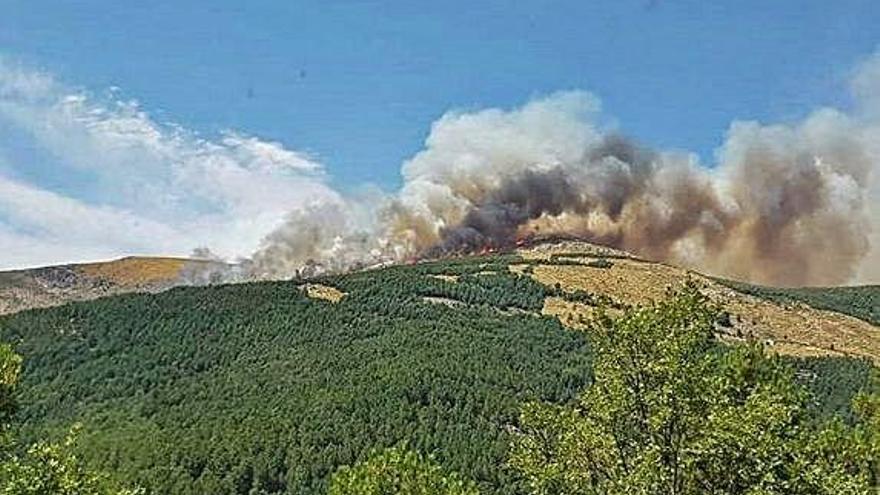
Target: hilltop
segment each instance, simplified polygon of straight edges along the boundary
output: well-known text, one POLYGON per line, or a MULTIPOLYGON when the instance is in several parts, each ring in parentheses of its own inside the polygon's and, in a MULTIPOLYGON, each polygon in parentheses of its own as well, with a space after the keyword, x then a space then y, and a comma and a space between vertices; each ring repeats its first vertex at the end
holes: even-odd
MULTIPOLYGON (((519 246, 511 254, 521 257, 522 261, 508 265, 509 270, 527 275, 542 284, 570 294, 583 292, 604 297, 623 305, 637 305, 662 298, 668 287, 681 285, 687 279, 698 279, 711 296, 730 313, 723 337, 732 340, 759 340, 775 352, 800 356, 859 356, 880 362, 880 338, 876 329, 880 322, 880 286, 805 288, 772 288, 712 277, 668 264, 643 259, 626 252, 573 239, 538 239, 519 246)), ((133 292, 160 292, 178 286, 205 282, 205 275, 229 265, 218 261, 165 257, 127 257, 112 261, 54 266, 24 270, 0 272, 0 315, 33 308, 49 307, 71 302, 133 292)), ((564 294, 547 297, 540 312, 558 317, 565 326, 577 327, 591 314, 592 306, 564 294)), ((320 288, 312 285, 312 293, 322 292, 320 288)))
POLYGON ((156 292, 187 283, 189 278, 221 264, 214 261, 168 257, 152 257, 133 256, 110 261, 52 266, 38 268, 0 272, 0 315, 33 308, 48 307, 71 302, 130 292, 156 292))
POLYGON ((579 331, 598 305, 617 310, 663 296, 668 287, 693 279, 729 312, 717 327, 723 340, 756 339, 787 357, 813 395, 814 415, 848 417, 850 397, 868 383, 872 360, 878 360, 877 326, 853 316, 865 302, 876 301, 876 288, 861 288, 862 299, 834 299, 834 311, 813 307, 795 290, 782 299, 764 296, 753 286, 734 287, 697 273, 584 243, 567 241, 524 246, 516 252, 442 259, 302 280, 172 288, 155 293, 122 294, 0 317, 0 340, 10 341, 25 358, 21 417, 27 436, 57 435, 75 421, 85 423, 79 453, 92 465, 159 493, 324 493, 327 477, 340 466, 362 459, 372 450, 406 442, 412 449, 434 454, 439 463, 476 481, 484 493, 522 493, 520 482, 505 465, 506 449, 523 403, 535 400, 565 403, 590 383, 591 355, 589 333, 579 331))

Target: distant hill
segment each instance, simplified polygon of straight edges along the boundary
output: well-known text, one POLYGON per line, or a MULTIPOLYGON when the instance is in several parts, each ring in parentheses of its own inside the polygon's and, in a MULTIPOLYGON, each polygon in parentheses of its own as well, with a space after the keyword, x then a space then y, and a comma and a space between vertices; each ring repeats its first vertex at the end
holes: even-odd
POLYGON ((130 292, 156 292, 189 282, 192 277, 222 265, 222 263, 213 261, 163 257, 127 257, 112 261, 54 266, 31 269, 0 272, 0 315, 37 307, 48 307, 72 301, 93 299, 99 297, 130 292))
MULTIPOLYGON (((514 253, 452 258, 303 280, 173 288, 156 293, 124 294, 0 317, 0 340, 12 342, 25 359, 21 402, 26 436, 57 435, 76 420, 85 423, 80 453, 89 463, 162 494, 324 493, 327 478, 338 466, 360 460, 371 450, 405 442, 414 449, 434 454, 440 464, 478 482, 483 494, 522 494, 520 482, 503 463, 510 433, 517 428, 519 410, 527 400, 566 402, 591 381, 589 333, 578 331, 599 304, 615 309, 662 297, 667 289, 692 278, 730 313, 717 326, 722 340, 757 339, 773 351, 786 354, 814 395, 815 415, 848 415, 851 396, 868 382, 872 361, 880 359, 879 327, 844 313, 860 314, 840 296, 831 312, 801 302, 745 293, 688 270, 642 260, 623 253, 575 241, 533 245, 514 253)), ((99 272, 76 268, 90 280, 115 280, 120 288, 173 286, 173 262, 102 267, 99 272)))

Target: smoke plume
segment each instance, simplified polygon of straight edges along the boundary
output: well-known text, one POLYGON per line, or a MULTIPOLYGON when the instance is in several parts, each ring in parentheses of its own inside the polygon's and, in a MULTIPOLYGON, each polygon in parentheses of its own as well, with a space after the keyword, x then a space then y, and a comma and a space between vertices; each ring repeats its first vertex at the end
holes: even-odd
POLYGON ((397 194, 363 200, 345 199, 298 210, 267 238, 250 262, 254 274, 261 277, 284 277, 310 270, 339 270, 411 258, 510 247, 520 238, 538 234, 568 234, 626 250, 651 259, 675 262, 723 276, 776 285, 829 285, 855 281, 877 281, 877 218, 877 184, 880 173, 880 68, 879 54, 865 63, 853 78, 855 108, 851 113, 823 107, 796 123, 765 125, 755 122, 733 122, 712 166, 702 165, 693 154, 649 149, 599 124, 599 101, 585 92, 565 92, 534 100, 517 109, 448 113, 434 123, 424 149, 403 165, 404 186, 397 194))

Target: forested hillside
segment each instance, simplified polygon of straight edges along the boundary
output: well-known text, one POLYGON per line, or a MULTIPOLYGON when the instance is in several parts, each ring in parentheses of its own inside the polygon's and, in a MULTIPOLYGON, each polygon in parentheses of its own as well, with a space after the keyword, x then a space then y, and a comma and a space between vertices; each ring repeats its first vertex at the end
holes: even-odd
POLYGON ((493 265, 461 264, 389 268, 325 280, 347 294, 338 304, 308 297, 293 283, 267 283, 176 289, 157 295, 129 295, 14 315, 2 321, 2 336, 25 357, 22 406, 27 430, 65 429, 74 421, 83 421, 82 452, 97 466, 159 493, 322 493, 327 476, 339 465, 352 463, 371 449, 407 441, 418 450, 437 453, 439 461, 477 481, 490 493, 515 493, 518 489, 503 464, 507 432, 524 400, 566 400, 586 384, 589 358, 585 336, 563 329, 555 319, 521 312, 541 308, 544 288, 526 277, 501 274, 465 275, 469 272, 492 270, 493 265), (456 283, 430 277, 431 272, 463 274, 456 283), (422 299, 428 295, 465 302, 454 307, 422 299))
MULTIPOLYGON (((325 493, 330 475, 339 467, 362 461, 371 451, 399 445, 432 455, 441 466, 476 482, 481 493, 524 493, 523 481, 505 463, 511 433, 517 431, 522 404, 534 401, 565 403, 590 384, 591 355, 588 335, 562 326, 557 318, 540 313, 549 295, 594 304, 605 301, 583 293, 566 293, 509 270, 510 263, 528 263, 513 254, 422 263, 309 280, 310 287, 335 288, 328 299, 297 281, 180 288, 157 294, 131 294, 14 314, 0 319, 0 340, 10 342, 24 358, 20 418, 25 438, 63 435, 74 421, 84 423, 78 449, 90 466, 112 473, 127 485, 145 487, 153 493, 198 494, 325 493)), ((848 416, 851 397, 868 382, 869 362, 838 358, 796 360, 799 379, 813 391, 814 414, 848 416)))

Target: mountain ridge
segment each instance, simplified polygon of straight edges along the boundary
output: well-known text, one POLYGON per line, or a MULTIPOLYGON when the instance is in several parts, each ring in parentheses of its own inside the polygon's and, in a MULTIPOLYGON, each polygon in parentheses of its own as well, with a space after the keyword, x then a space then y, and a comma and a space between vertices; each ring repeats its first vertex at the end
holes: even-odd
MULTIPOLYGON (((749 339, 761 341, 775 351, 787 354, 810 356, 824 355, 865 357, 880 363, 880 336, 875 335, 880 311, 880 286, 851 286, 844 288, 770 288, 714 277, 666 263, 645 260, 626 252, 572 238, 535 238, 522 241, 516 248, 504 253, 522 257, 523 262, 509 264, 510 271, 526 274, 541 284, 570 293, 587 292, 630 305, 637 305, 661 298, 669 286, 679 285, 688 279, 697 279, 733 317, 723 337, 735 340, 749 339), (834 299, 838 302, 830 304, 825 299, 834 299)), ((219 261, 170 257, 129 256, 109 261, 73 264, 0 272, 0 315, 132 292, 156 293, 183 285, 202 285, 208 281, 203 274, 233 266, 219 261)), ((564 325, 576 327, 593 312, 589 306, 557 296, 547 297, 542 313, 560 318, 564 325)), ((415 262, 442 262, 457 256, 415 262)), ((384 268, 380 266, 364 268, 368 271, 384 268)), ((300 283, 305 283, 315 277, 305 277, 300 283)))
POLYGON ((442 259, 296 280, 176 287, 154 293, 123 294, 0 316, 0 337, 24 357, 20 418, 24 440, 62 435, 71 424, 83 423, 77 454, 91 466, 114 475, 127 486, 143 486, 152 493, 192 494, 325 493, 330 474, 365 457, 370 451, 406 443, 416 451, 433 454, 441 465, 476 481, 482 493, 514 495, 527 491, 505 462, 511 432, 516 430, 523 405, 535 401, 565 404, 591 383, 592 343, 584 322, 601 306, 611 313, 659 296, 690 279, 717 301, 726 296, 738 305, 716 325, 722 339, 761 339, 764 334, 746 335, 752 327, 778 333, 806 322, 822 339, 856 325, 866 345, 832 350, 829 342, 794 341, 783 344, 776 333, 760 342, 793 366, 813 397, 811 415, 851 417, 851 398, 869 382, 876 327, 847 316, 761 300, 679 268, 647 262, 584 244, 527 247, 517 252, 442 259))

